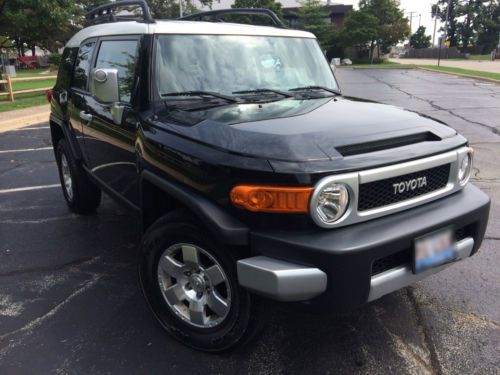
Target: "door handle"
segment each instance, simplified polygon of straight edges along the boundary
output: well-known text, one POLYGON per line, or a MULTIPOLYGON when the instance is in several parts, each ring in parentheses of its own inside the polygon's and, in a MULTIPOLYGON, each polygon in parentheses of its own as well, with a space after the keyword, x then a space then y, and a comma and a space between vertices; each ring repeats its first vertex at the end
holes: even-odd
POLYGON ((80 118, 85 121, 88 122, 90 122, 91 121, 93 117, 92 114, 90 114, 84 111, 81 111, 80 114, 80 118))

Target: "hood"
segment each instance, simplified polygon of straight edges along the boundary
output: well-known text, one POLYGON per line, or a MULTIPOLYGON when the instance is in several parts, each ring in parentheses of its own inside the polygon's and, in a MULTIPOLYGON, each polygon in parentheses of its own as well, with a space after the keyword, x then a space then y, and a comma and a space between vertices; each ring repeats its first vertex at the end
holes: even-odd
POLYGON ((310 100, 287 99, 264 104, 236 104, 198 111, 167 111, 158 113, 158 121, 183 136, 204 144, 242 155, 286 162, 303 162, 340 159, 357 152, 364 153, 402 145, 426 141, 439 141, 456 135, 455 130, 425 116, 393 106, 343 97, 330 97, 310 100))

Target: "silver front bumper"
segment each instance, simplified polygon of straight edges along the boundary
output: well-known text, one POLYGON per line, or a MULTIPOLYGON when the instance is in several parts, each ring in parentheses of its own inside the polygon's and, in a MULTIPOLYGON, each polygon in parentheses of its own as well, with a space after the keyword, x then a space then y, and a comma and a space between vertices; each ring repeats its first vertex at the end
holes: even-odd
MULTIPOLYGON (((303 301, 311 299, 326 291, 327 285, 327 274, 317 268, 304 266, 264 256, 258 256, 237 261, 238 280, 240 285, 255 293, 280 301, 303 301)), ((405 265, 388 270, 372 277, 371 282, 368 302, 412 284, 444 269, 454 263, 452 262, 417 274, 413 274, 411 266, 405 265)), ((455 262, 463 259, 469 257, 474 246, 474 238, 468 237, 456 243, 458 256, 455 262)))
MULTIPOLYGON (((376 275, 371 278, 370 292, 368 297, 368 301, 373 301, 385 295, 412 284, 442 270, 453 263, 449 263, 439 267, 433 268, 421 273, 413 274, 411 266, 401 266, 376 275)), ((456 243, 458 255, 456 261, 469 257, 474 246, 474 238, 468 237, 456 243)))
POLYGON ((258 294, 280 301, 301 301, 310 299, 324 292, 327 286, 327 275, 322 271, 317 268, 303 266, 263 256, 257 256, 250 258, 244 259, 237 261, 237 266, 238 280, 240 285, 258 294))

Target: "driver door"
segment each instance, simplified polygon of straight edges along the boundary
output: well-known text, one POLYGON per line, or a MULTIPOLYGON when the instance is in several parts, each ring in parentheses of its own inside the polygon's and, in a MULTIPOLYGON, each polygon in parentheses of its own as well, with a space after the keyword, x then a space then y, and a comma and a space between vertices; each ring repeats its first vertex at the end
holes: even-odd
POLYGON ((99 40, 96 56, 93 63, 93 69, 118 69, 118 81, 119 103, 102 103, 95 97, 89 97, 87 103, 87 113, 82 116, 87 118, 87 122, 83 126, 86 148, 91 170, 95 177, 108 188, 108 192, 125 199, 133 208, 137 208, 139 203, 138 174, 136 164, 135 146, 136 134, 136 117, 131 105, 134 84, 136 79, 136 66, 139 42, 139 37, 129 36, 125 38, 104 38, 99 40), (124 107, 121 123, 117 124, 113 119, 110 108, 115 105, 124 107))

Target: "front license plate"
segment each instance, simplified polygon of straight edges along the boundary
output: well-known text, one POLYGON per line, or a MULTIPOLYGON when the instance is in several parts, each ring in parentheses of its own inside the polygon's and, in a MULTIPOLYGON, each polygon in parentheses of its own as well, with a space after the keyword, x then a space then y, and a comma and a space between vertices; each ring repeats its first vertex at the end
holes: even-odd
POLYGON ((439 266, 454 260, 457 256, 457 251, 455 247, 453 233, 451 229, 448 229, 430 234, 416 239, 414 253, 413 272, 418 273, 431 268, 439 266))

